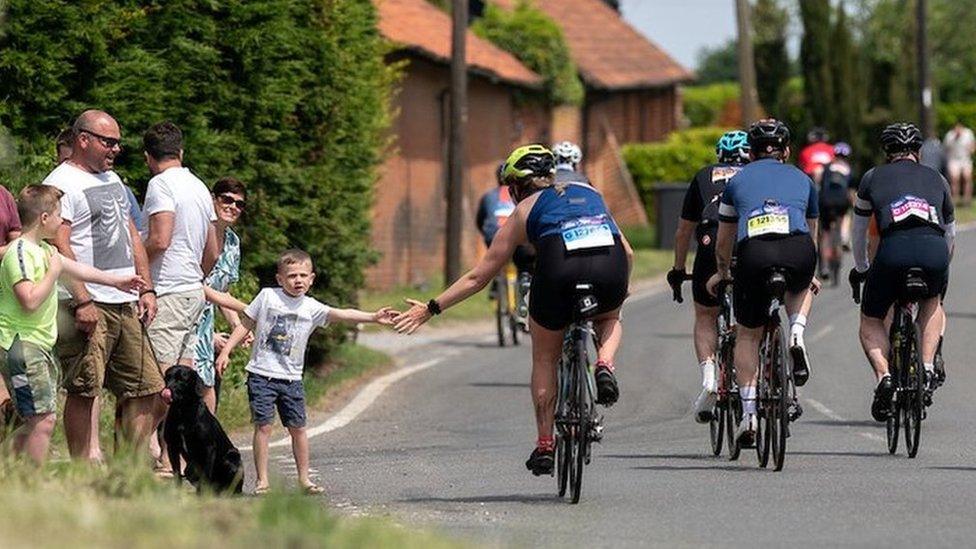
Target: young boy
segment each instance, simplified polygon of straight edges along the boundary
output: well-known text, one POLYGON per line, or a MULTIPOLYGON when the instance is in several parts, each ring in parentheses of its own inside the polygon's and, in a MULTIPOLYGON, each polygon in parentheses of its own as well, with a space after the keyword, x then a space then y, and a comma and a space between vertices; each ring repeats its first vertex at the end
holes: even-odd
POLYGON ((14 434, 13 447, 16 454, 27 454, 35 464, 42 465, 45 459, 56 419, 56 410, 60 373, 60 366, 52 351, 57 338, 57 308, 56 282, 62 272, 83 281, 112 286, 126 292, 140 289, 146 285, 139 275, 121 276, 112 275, 61 256, 55 248, 42 240, 54 238, 62 222, 60 207, 61 191, 50 185, 30 185, 21 192, 18 201, 18 210, 23 226, 23 235, 11 242, 0 262, 0 371, 11 392, 17 411, 25 422, 14 434))
POLYGON ((234 331, 214 364, 221 375, 227 366, 231 352, 251 330, 255 331, 250 360, 246 366, 248 395, 254 429, 253 448, 257 476, 255 494, 259 495, 268 492, 268 444, 276 407, 290 435, 300 484, 306 494, 320 494, 324 490, 309 479, 309 454, 306 430, 305 398, 302 378, 306 343, 314 329, 332 322, 391 324, 396 311, 386 307, 372 313, 351 309, 332 308, 306 295, 314 280, 313 264, 310 256, 302 250, 292 249, 284 252, 278 257, 276 279, 281 288, 264 288, 245 309, 241 324, 234 331))

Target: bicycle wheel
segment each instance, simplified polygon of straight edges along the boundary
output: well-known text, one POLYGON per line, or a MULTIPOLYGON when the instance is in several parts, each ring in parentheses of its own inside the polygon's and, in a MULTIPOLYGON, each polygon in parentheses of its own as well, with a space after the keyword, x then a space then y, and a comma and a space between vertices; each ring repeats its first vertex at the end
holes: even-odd
POLYGON ((734 436, 742 417, 741 402, 735 382, 735 372, 732 360, 734 344, 731 337, 723 343, 720 351, 722 362, 722 373, 726 386, 725 405, 724 410, 728 456, 730 461, 737 461, 740 455, 741 449, 734 436))
POLYGON ((769 428, 775 471, 781 471, 784 466, 789 425, 789 401, 791 393, 790 372, 790 365, 786 349, 786 336, 781 322, 777 328, 778 338, 773 338, 777 349, 770 355, 774 360, 775 367, 771 372, 771 395, 772 399, 770 403, 771 418, 769 428))
POLYGON ((565 421, 569 417, 568 407, 571 397, 571 376, 567 376, 566 365, 560 360, 558 385, 559 391, 556 414, 556 429, 557 433, 556 458, 558 493, 559 497, 565 496, 568 484, 572 453, 571 448, 573 442, 570 436, 570 432, 565 421))
POLYGON ((589 390, 588 369, 586 350, 586 340, 578 330, 575 335, 578 350, 576 354, 574 368, 576 383, 575 391, 578 414, 577 433, 575 444, 574 466, 575 476, 570 487, 571 501, 574 504, 578 503, 581 495, 583 471, 589 454, 591 419, 593 407, 593 400, 589 390))
POLYGON ((719 398, 713 410, 712 418, 709 423, 711 448, 713 455, 717 456, 721 454, 723 447, 726 415, 724 410, 727 405, 727 398, 721 395, 721 388, 719 398))
POLYGON ((508 329, 507 316, 508 307, 507 302, 507 290, 504 278, 500 277, 496 279, 496 287, 495 308, 496 324, 498 343, 499 347, 504 347, 506 343, 505 331, 508 329))
POLYGON ((513 346, 519 346, 519 320, 517 312, 518 294, 518 285, 517 276, 513 273, 506 273, 506 306, 508 325, 511 335, 511 341, 513 346))
POLYGON ((760 355, 758 376, 756 392, 757 430, 755 436, 757 454, 759 467, 764 468, 768 466, 771 442, 770 431, 770 373, 772 366, 771 358, 773 349, 772 336, 768 326, 763 335, 763 342, 760 348, 760 355))
MULTIPOLYGON (((886 434, 887 448, 890 454, 894 454, 897 450, 900 431, 900 409, 897 403, 901 401, 897 397, 889 404, 890 408, 886 424, 886 434)), ((897 365, 893 359, 900 350, 898 349, 893 349, 889 354, 889 372, 893 373, 892 378, 898 383, 898 379, 897 365)))
POLYGON ((921 361, 919 335, 916 329, 911 324, 911 338, 905 341, 911 344, 906 345, 906 362, 908 377, 908 384, 906 393, 909 397, 903 409, 904 413, 904 423, 907 453, 909 458, 915 458, 919 449, 921 425, 924 412, 924 402, 923 398, 924 386, 924 367, 921 361))

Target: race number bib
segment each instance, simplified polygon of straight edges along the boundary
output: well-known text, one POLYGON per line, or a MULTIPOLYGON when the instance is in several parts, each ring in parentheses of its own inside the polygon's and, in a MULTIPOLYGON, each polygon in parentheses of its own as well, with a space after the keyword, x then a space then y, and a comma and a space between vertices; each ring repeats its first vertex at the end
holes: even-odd
POLYGON ((912 217, 920 219, 923 221, 938 224, 938 214, 936 208, 932 206, 924 199, 910 195, 907 195, 889 204, 892 217, 893 223, 897 223, 902 222, 912 217))
POLYGON ((613 234, 610 225, 607 221, 605 215, 588 218, 583 218, 563 224, 562 236, 566 250, 570 251, 601 247, 614 246, 613 234))
POLYGON ((788 235, 790 232, 789 216, 787 207, 783 206, 767 204, 751 213, 747 220, 747 237, 751 238, 768 234, 781 234, 788 235))

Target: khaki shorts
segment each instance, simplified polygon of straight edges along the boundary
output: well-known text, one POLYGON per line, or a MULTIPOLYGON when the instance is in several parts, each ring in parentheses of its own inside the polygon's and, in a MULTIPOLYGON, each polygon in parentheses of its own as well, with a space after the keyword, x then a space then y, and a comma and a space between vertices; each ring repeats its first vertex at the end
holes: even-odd
POLYGON ((165 369, 182 361, 186 364, 192 365, 196 354, 197 336, 197 327, 201 319, 204 307, 206 303, 203 288, 164 295, 157 298, 158 312, 156 317, 147 329, 157 361, 165 369))
POLYGON ((64 370, 64 387, 69 394, 92 398, 99 395, 103 387, 107 387, 119 399, 142 397, 160 392, 164 387, 163 377, 155 358, 147 336, 138 317, 136 303, 118 304, 95 303, 100 317, 90 337, 74 328, 73 313, 67 306, 67 302, 62 302, 59 311, 59 337, 57 348, 64 370))
POLYGON ((58 361, 51 352, 33 343, 16 338, 8 352, 0 348, 0 370, 6 383, 11 389, 11 395, 18 413, 23 419, 42 414, 55 413, 57 409, 58 391, 61 371, 58 361))

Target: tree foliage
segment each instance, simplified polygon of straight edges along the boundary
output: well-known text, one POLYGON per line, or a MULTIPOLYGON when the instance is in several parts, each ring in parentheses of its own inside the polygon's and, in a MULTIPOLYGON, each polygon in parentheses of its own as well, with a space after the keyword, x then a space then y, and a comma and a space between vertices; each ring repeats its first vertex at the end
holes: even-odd
POLYGON ((546 95, 549 102, 555 105, 581 105, 584 97, 584 86, 578 75, 577 68, 570 55, 569 49, 560 26, 528 0, 519 0, 513 10, 505 10, 494 4, 488 4, 482 18, 476 21, 472 28, 475 33, 512 54, 528 67, 543 77, 546 95))
POLYGON ((757 89, 760 101, 767 112, 775 112, 778 108, 781 91, 789 79, 791 69, 787 46, 787 37, 786 32, 789 26, 789 14, 778 0, 758 0, 753 7, 752 16, 754 27, 754 55, 757 79, 757 89))
POLYGON ((735 39, 730 39, 722 45, 711 47, 706 47, 698 52, 696 75, 698 84, 710 84, 720 82, 738 81, 738 56, 735 39))
POLYGON ((833 85, 832 109, 830 113, 832 122, 831 127, 836 139, 848 141, 856 150, 860 148, 861 137, 858 132, 862 113, 862 93, 861 80, 857 70, 859 55, 850 28, 845 6, 842 1, 836 8, 836 15, 831 31, 830 50, 831 62, 830 66, 833 85))
POLYGON ((800 55, 804 86, 805 105, 812 124, 821 126, 827 125, 832 96, 831 74, 829 64, 831 59, 829 51, 830 16, 830 0, 803 0, 799 5, 804 30, 801 45, 800 55))
POLYGON ((141 134, 150 124, 169 119, 181 126, 185 133, 186 164, 209 183, 229 174, 246 182, 250 191, 249 210, 242 226, 244 273, 257 273, 265 284, 272 282, 274 256, 289 245, 309 250, 320 274, 312 293, 332 303, 351 303, 363 281, 363 269, 373 258, 368 241, 372 188, 388 122, 387 97, 393 75, 383 62, 386 47, 377 30, 373 3, 338 0, 180 0, 52 1, 9 0, 7 32, 0 42, 0 124, 9 128, 17 155, 0 168, 2 181, 14 188, 40 180, 53 164, 54 137, 84 108, 101 108, 114 115, 120 123, 127 152, 118 159, 117 171, 131 183, 144 183, 150 177, 140 154, 141 134))

